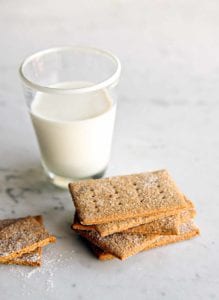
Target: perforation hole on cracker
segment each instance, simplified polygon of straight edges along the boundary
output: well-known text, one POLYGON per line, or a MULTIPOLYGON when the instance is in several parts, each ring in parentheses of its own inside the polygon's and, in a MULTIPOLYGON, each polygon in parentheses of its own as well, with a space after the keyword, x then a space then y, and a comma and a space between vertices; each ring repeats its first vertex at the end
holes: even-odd
POLYGON ((96 208, 97 212, 99 212, 99 208, 96 204, 95 206, 95 210, 96 208))

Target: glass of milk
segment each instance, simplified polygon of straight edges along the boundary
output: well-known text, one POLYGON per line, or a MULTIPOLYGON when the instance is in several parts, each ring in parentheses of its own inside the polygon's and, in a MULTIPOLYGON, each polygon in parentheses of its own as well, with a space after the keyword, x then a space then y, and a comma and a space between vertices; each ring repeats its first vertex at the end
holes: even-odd
POLYGON ((102 50, 86 47, 59 47, 38 52, 25 59, 20 68, 20 74, 22 81, 26 100, 39 145, 43 167, 50 180, 57 186, 66 187, 70 181, 79 180, 90 178, 98 178, 103 176, 109 162, 114 123, 116 110, 116 88, 120 76, 121 66, 117 57, 110 53, 102 50))

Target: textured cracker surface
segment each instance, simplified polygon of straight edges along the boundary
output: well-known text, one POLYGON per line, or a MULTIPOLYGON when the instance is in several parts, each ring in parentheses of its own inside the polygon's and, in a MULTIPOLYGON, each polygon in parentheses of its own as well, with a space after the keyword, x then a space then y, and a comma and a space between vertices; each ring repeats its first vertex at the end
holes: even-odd
MULTIPOLYGON (((128 229, 123 231, 123 232, 136 234, 134 233, 149 234, 178 234, 179 230, 179 226, 180 220, 179 214, 175 214, 177 215, 166 216, 157 220, 152 221, 152 222, 137 226, 128 229)), ((99 232, 96 230, 96 226, 88 225, 82 225, 78 223, 77 218, 75 218, 74 223, 72 227, 73 229, 86 230, 93 230, 99 232)), ((99 235, 103 237, 108 235, 99 235)))
POLYGON ((87 243, 89 247, 98 259, 103 261, 108 260, 115 258, 116 257, 111 254, 103 250, 92 243, 88 241, 87 243))
MULTIPOLYGON (((170 235, 166 236, 158 235, 146 235, 138 234, 120 233, 116 233, 112 235, 103 238, 99 236, 96 232, 92 231, 78 231, 80 235, 84 237, 94 244, 98 247, 111 254, 123 260, 147 248, 153 248, 152 245, 156 246, 159 241, 163 241, 164 244, 170 240, 172 242, 178 241, 178 237, 181 235, 170 235)), ((195 228, 197 235, 199 232, 198 228, 193 224, 193 220, 180 225, 180 234, 189 234, 195 228)))
MULTIPOLYGON (((22 220, 28 217, 22 217, 20 218, 6 219, 0 220, 0 231, 4 228, 5 228, 10 225, 17 222, 17 221, 22 220)), ((41 215, 36 215, 38 216, 33 216, 34 219, 41 224, 43 224, 43 219, 41 215)))
MULTIPOLYGON (((154 248, 167 245, 173 243, 182 241, 190 239, 198 235, 199 235, 199 230, 196 225, 194 225, 192 221, 189 221, 189 222, 181 224, 180 229, 180 234, 178 235, 172 235, 158 236, 155 242, 153 243, 148 244, 143 250, 144 251, 154 248)), ((92 244, 92 242, 90 242, 89 246, 90 246, 95 255, 101 260, 106 261, 104 260, 109 260, 115 258, 115 256, 107 251, 102 249, 96 245, 92 244)))
MULTIPOLYGON (((86 225, 80 224, 77 214, 75 214, 74 221, 72 227, 72 229, 86 230, 95 230, 103 237, 118 232, 122 232, 128 229, 135 227, 137 228, 138 225, 150 223, 165 217, 172 216, 173 212, 171 210, 170 212, 160 213, 162 214, 157 214, 146 217, 129 218, 129 219, 112 222, 107 223, 103 224, 93 225, 86 225)), ((181 210, 181 209, 174 212, 175 215, 179 211, 180 213, 185 212, 189 209, 190 209, 194 210, 194 206, 192 202, 186 198, 185 199, 187 207, 188 208, 181 210)), ((162 233, 158 230, 158 234, 162 233)), ((150 227, 152 231, 152 229, 154 228, 150 227)), ((141 234, 142 230, 140 230, 141 234)), ((145 227, 147 226, 142 226, 145 227)))
MULTIPOLYGON (((173 211, 169 211, 171 212, 167 212, 153 215, 145 217, 141 217, 125 219, 126 220, 113 221, 108 223, 92 225, 85 225, 81 224, 76 214, 73 225, 72 224, 72 229, 85 230, 93 230, 97 231, 100 235, 102 237, 104 237, 114 233, 122 232, 130 228, 137 227, 138 225, 145 224, 152 222, 163 217, 165 217, 173 214, 173 211)), ((177 213, 178 211, 174 212, 177 213)))
POLYGON ((117 233, 110 235, 106 237, 100 237, 98 233, 94 231, 78 231, 80 235, 84 237, 97 246, 106 251, 121 259, 125 259, 130 256, 135 254, 143 250, 146 246, 147 245, 151 244, 156 241, 156 235, 147 235, 135 234, 121 233, 117 233))
MULTIPOLYGON (((25 253, 19 257, 15 257, 14 259, 2 262, 5 264, 13 264, 31 266, 40 266, 41 264, 42 254, 42 250, 40 246, 33 251, 28 253, 25 253)), ((20 220, 24 218, 19 218, 15 219, 10 219, 0 220, 0 230, 8 226, 13 223, 18 222, 16 221, 20 220)), ((34 216, 34 219, 40 223, 41 224, 43 224, 43 220, 42 216, 34 216)))
POLYGON ((178 189, 166 170, 162 170, 158 171, 122 176, 92 180, 82 181, 69 184, 69 189, 71 193, 78 215, 81 224, 89 225, 105 223, 118 220, 122 220, 134 217, 141 217, 184 208, 187 206, 183 195, 178 189))
POLYGON ((180 223, 185 222, 194 217, 195 212, 193 208, 188 210, 182 210, 182 212, 175 215, 164 217, 149 223, 134 227, 127 230, 124 232, 131 233, 153 234, 166 235, 173 235, 180 234, 180 223))
POLYGON ((15 257, 14 259, 2 262, 4 264, 14 264, 18 265, 33 266, 41 266, 42 253, 42 249, 40 246, 33 251, 28 253, 24 253, 24 254, 18 257, 15 257))
POLYGON ((179 214, 175 214, 177 215, 173 215, 156 220, 149 223, 145 224, 126 230, 125 232, 130 233, 137 234, 135 233, 148 234, 157 234, 161 235, 168 234, 172 235, 170 234, 176 235, 174 234, 179 234, 179 228, 180 218, 179 214))
POLYGON ((6 226, 6 227, 1 229, 0 234, 0 263, 4 263, 10 260, 17 258, 26 253, 34 251, 36 248, 44 246, 52 242, 55 242, 55 237, 50 235, 45 229, 43 225, 38 222, 34 217, 25 217, 27 218, 22 218, 11 224, 6 226))

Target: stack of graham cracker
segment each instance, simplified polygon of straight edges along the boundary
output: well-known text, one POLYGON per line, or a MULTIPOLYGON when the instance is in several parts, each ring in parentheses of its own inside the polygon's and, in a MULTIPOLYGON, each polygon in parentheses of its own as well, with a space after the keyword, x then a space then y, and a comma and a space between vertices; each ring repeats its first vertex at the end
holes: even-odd
POLYGON ((81 181, 69 184, 69 188, 71 193, 76 210, 72 229, 87 240, 92 249, 99 259, 104 260, 111 259, 115 257, 123 260, 141 251, 189 239, 198 235, 200 230, 195 226, 193 220, 195 213, 195 209, 193 203, 182 194, 166 170, 159 170, 159 171, 94 180, 81 181))
POLYGON ((22 218, 14 219, 10 219, 0 220, 0 263, 5 264, 13 264, 33 266, 41 266, 42 247, 47 245, 56 241, 56 238, 48 233, 43 225, 43 221, 42 216, 37 216, 33 217, 29 216, 22 218))

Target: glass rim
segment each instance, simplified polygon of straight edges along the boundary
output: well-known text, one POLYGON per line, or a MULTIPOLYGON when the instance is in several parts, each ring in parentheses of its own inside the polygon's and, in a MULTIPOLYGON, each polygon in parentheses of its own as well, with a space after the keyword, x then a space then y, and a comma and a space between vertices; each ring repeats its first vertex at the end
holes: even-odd
POLYGON ((118 81, 121 71, 121 65, 120 61, 117 56, 116 56, 109 51, 99 49, 94 47, 86 46, 61 46, 55 47, 45 49, 34 53, 25 58, 20 65, 19 70, 19 74, 22 81, 29 87, 36 90, 47 93, 62 94, 84 93, 96 91, 107 87, 118 81), (106 79, 98 83, 95 83, 86 87, 74 88, 63 88, 51 87, 38 84, 28 79, 28 77, 24 75, 24 69, 27 64, 36 57, 40 57, 46 54, 55 52, 68 51, 70 50, 82 50, 86 51, 95 52, 107 57, 115 64, 116 68, 115 72, 106 79))

